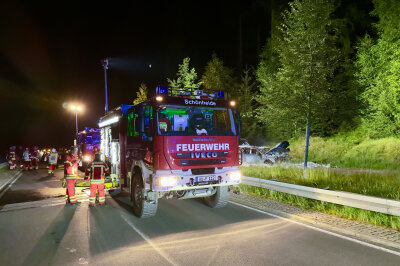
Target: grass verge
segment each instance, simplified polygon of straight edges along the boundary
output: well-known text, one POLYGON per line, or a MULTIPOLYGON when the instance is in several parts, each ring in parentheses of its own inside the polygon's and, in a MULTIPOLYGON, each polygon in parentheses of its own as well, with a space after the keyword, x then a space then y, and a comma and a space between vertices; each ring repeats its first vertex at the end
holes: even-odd
POLYGON ((245 166, 241 168, 244 176, 256 177, 266 179, 276 179, 277 181, 294 184, 318 188, 328 188, 331 190, 343 191, 372 196, 400 200, 400 173, 396 171, 354 171, 350 169, 322 168, 308 168, 307 179, 303 178, 303 169, 293 167, 271 166, 273 167, 257 166, 245 166))
MULTIPOLYGON (((378 170, 386 169, 395 170, 400 170, 400 138, 393 137, 378 139, 372 139, 366 138, 355 132, 356 133, 345 135, 337 135, 329 138, 311 137, 310 141, 309 160, 321 164, 330 164, 334 166, 350 168, 379 169, 378 170)), ((290 156, 295 161, 302 161, 304 158, 304 146, 305 142, 304 138, 290 140, 290 156)))
POLYGON ((365 222, 375 225, 388 227, 400 231, 400 217, 360 209, 329 203, 319 201, 289 194, 270 190, 269 189, 261 188, 245 185, 240 185, 242 192, 252 195, 285 203, 308 210, 313 210, 338 216, 347 219, 365 222))

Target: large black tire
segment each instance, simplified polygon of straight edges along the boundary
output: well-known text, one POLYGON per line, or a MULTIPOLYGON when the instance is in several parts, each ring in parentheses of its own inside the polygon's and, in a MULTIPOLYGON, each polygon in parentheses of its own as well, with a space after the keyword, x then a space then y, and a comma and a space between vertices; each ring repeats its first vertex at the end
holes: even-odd
POLYGON ((203 198, 205 204, 212 208, 221 208, 225 206, 226 206, 229 201, 230 195, 228 188, 228 186, 219 186, 218 188, 217 186, 217 191, 214 195, 207 197, 203 198))
POLYGON ((146 218, 154 216, 156 214, 158 206, 158 199, 155 200, 155 202, 149 202, 144 199, 143 194, 143 182, 142 177, 140 172, 136 172, 134 176, 131 189, 131 200, 133 204, 133 211, 136 216, 140 218, 146 218))

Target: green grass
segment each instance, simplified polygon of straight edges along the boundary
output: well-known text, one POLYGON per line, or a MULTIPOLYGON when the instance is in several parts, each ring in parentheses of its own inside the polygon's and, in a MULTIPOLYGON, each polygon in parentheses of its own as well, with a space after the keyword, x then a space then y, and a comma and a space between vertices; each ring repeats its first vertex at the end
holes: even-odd
MULTIPOLYGON (((303 169, 291 167, 287 168, 280 166, 264 167, 266 166, 252 166, 250 167, 241 167, 244 176, 248 176, 266 179, 276 179, 277 181, 294 184, 319 188, 324 188, 329 187, 330 190, 335 190, 351 192, 366 195, 400 200, 400 173, 396 171, 357 171, 329 168, 318 168, 308 169, 307 179, 303 178, 303 169)), ((335 215, 344 218, 366 222, 376 225, 380 225, 390 227, 400 231, 400 217, 388 215, 380 213, 329 203, 325 203, 320 201, 284 193, 256 187, 241 185, 242 191, 249 194, 282 202, 306 209, 314 210, 335 215)))
MULTIPOLYGON (((328 164, 344 168, 355 168, 376 169, 380 170, 385 169, 396 170, 400 170, 400 138, 393 137, 378 139, 373 139, 365 138, 358 133, 353 132, 346 135, 337 135, 329 138, 311 137, 310 142, 309 161, 324 164, 328 164)), ((304 158, 304 138, 290 140, 291 158, 295 161, 302 161, 304 158)))
POLYGON ((351 192, 366 195, 400 200, 400 173, 397 171, 355 171, 331 168, 312 168, 308 169, 307 179, 303 178, 303 169, 293 167, 285 168, 281 166, 263 167, 265 166, 247 166, 241 168, 244 176, 256 177, 266 179, 275 179, 281 182, 283 182, 319 188, 324 188, 329 187, 330 190, 335 190, 351 192))
POLYGON ((329 203, 319 201, 289 194, 251 186, 244 185, 240 185, 242 192, 255 196, 278 201, 302 208, 308 210, 313 210, 338 216, 343 218, 365 222, 375 225, 384 226, 400 231, 400 217, 360 209, 329 203))

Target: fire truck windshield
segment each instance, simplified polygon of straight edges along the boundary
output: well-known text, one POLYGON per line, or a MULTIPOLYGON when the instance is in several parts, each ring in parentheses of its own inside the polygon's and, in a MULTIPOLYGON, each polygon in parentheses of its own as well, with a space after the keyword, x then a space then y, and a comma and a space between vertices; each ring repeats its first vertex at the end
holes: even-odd
POLYGON ((238 134, 235 126, 235 118, 231 109, 212 107, 206 107, 170 105, 163 105, 158 109, 157 116, 157 126, 159 135, 170 136, 195 136, 199 135, 222 136, 234 136, 238 134))

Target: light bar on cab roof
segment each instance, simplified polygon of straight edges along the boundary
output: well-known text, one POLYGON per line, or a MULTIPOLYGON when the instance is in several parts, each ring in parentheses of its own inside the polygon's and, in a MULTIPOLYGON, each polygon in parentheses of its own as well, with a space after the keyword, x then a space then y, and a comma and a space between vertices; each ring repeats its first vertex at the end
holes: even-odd
POLYGON ((116 116, 116 117, 111 118, 107 120, 103 121, 98 124, 100 128, 101 127, 102 127, 110 125, 114 123, 118 122, 120 117, 116 116))

